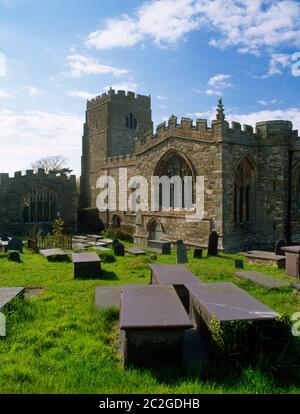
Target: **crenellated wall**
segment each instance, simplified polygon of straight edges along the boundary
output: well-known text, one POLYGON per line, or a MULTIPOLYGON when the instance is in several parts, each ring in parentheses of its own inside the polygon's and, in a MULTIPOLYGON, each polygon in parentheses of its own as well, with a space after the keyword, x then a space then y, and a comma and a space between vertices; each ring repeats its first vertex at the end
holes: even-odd
MULTIPOLYGON (((29 192, 34 188, 43 188, 51 190, 55 193, 57 201, 57 209, 65 223, 65 230, 69 232, 76 232, 77 224, 77 208, 78 206, 76 184, 76 175, 68 176, 65 174, 57 174, 53 172, 46 174, 43 169, 39 169, 37 173, 32 170, 28 170, 23 173, 21 171, 15 172, 13 177, 8 176, 10 174, 0 173, 0 233, 6 232, 11 233, 23 233, 32 232, 32 226, 23 222, 23 198, 25 194, 29 192)), ((37 229, 41 231, 47 231, 51 230, 51 223, 45 223, 37 225, 37 229)))

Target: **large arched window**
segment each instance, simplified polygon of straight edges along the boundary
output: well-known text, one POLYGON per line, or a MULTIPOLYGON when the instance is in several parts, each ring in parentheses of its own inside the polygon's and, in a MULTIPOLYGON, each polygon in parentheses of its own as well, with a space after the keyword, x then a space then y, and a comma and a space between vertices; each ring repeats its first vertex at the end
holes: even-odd
POLYGON ((34 188, 23 196, 23 222, 28 224, 33 223, 48 223, 53 221, 56 217, 57 213, 56 198, 56 194, 52 191, 47 188, 36 187, 38 188, 34 188))
POLYGON ((175 151, 170 151, 161 159, 156 168, 154 175, 162 180, 162 177, 166 177, 170 180, 168 185, 164 188, 164 183, 160 181, 158 190, 159 196, 159 210, 171 208, 181 209, 188 208, 192 208, 195 201, 195 188, 194 176, 191 165, 187 159, 175 151), (166 192, 168 192, 169 200, 169 205, 164 206, 166 192))
POLYGON ((255 168, 251 161, 246 157, 239 165, 237 169, 235 174, 234 193, 234 223, 248 223, 254 220, 254 209, 255 203, 254 199, 255 191, 255 168))

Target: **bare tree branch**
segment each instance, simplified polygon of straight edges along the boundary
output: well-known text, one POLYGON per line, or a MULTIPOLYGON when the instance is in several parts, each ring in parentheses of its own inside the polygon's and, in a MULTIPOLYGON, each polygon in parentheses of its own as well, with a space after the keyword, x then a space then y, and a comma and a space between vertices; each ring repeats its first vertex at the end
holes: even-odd
POLYGON ((50 156, 44 157, 35 161, 31 163, 31 168, 36 172, 40 169, 44 169, 47 174, 51 171, 59 173, 62 173, 67 174, 72 172, 72 170, 65 166, 67 161, 68 160, 64 157, 60 155, 55 155, 57 156, 50 156))

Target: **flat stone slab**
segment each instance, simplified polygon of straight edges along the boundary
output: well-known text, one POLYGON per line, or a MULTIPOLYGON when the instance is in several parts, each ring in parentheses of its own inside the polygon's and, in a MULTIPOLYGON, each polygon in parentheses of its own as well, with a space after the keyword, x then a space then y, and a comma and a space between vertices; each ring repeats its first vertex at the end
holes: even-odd
POLYGON ((150 265, 153 281, 161 285, 186 285, 194 283, 204 283, 200 279, 196 277, 193 273, 183 266, 182 265, 164 264, 152 264, 150 265))
POLYGON ((113 240, 111 239, 101 239, 101 243, 108 245, 106 244, 112 244, 113 242, 113 240))
POLYGON ((40 250, 39 253, 43 256, 49 260, 55 260, 56 257, 59 260, 68 260, 68 254, 63 250, 58 248, 56 249, 52 249, 40 250))
POLYGON ((111 249, 103 246, 99 246, 95 245, 97 246, 93 246, 93 250, 94 249, 98 251, 111 251, 111 249))
POLYGON ((147 242, 147 246, 152 249, 156 249, 162 254, 170 254, 171 250, 171 242, 162 240, 148 240, 147 242))
POLYGON ((300 291, 300 283, 291 283, 291 285, 290 286, 299 291, 300 291))
POLYGON ((122 290, 122 286, 98 286, 97 288, 96 286, 95 299, 95 303, 97 308, 100 309, 104 309, 108 307, 112 307, 112 306, 120 308, 121 294, 122 290))
POLYGON ((193 312, 199 315, 202 321, 204 321, 209 328, 210 326, 210 321, 215 317, 219 322, 246 320, 271 320, 277 318, 279 315, 270 308, 257 300, 246 292, 230 282, 225 282, 223 283, 193 284, 188 287, 191 297, 192 302, 191 305, 193 312))
POLYGON ((276 254, 272 252, 260 251, 252 250, 254 251, 250 251, 239 253, 239 255, 246 257, 249 261, 251 263, 256 263, 273 264, 277 266, 279 268, 284 268, 285 264, 286 258, 285 256, 277 255, 276 254))
POLYGON ((11 302, 17 297, 23 295, 25 288, 23 287, 18 287, 14 288, 0 288, 0 310, 4 308, 5 306, 11 302))
POLYGON ((129 248, 127 248, 126 247, 125 252, 131 254, 138 256, 139 255, 145 255, 146 253, 146 251, 141 249, 137 247, 133 247, 129 248))
POLYGON ((155 329, 159 328, 170 329, 185 329, 193 327, 190 319, 179 299, 174 288, 171 286, 134 285, 133 285, 123 286, 121 300, 121 305, 120 328, 125 330, 128 329, 155 329))
POLYGON ((249 280, 252 282, 257 284, 267 289, 272 289, 277 288, 286 287, 290 286, 290 283, 277 279, 273 278, 273 277, 257 271, 239 271, 234 273, 236 277, 241 278, 239 279, 249 280))
POLYGON ((89 253, 72 253, 72 259, 74 264, 81 263, 90 263, 101 262, 101 260, 97 254, 92 252, 87 252, 89 253))
POLYGON ((281 250, 286 251, 284 252, 288 252, 300 254, 300 247, 299 245, 297 246, 286 246, 281 248, 281 250))

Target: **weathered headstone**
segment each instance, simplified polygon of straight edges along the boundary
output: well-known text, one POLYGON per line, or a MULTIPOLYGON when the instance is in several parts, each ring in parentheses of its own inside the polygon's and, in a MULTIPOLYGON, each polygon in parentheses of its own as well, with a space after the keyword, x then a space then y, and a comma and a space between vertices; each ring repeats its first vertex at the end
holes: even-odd
POLYGON ((194 253, 193 257, 196 258, 197 258, 201 259, 203 255, 203 250, 201 249, 194 249, 194 253))
POLYGON ((183 240, 180 240, 176 241, 176 256, 177 264, 183 264, 188 262, 187 251, 187 249, 183 242, 183 240))
POLYGON ((112 243, 112 245, 113 247, 118 244, 120 243, 118 239, 114 239, 112 243))
POLYGON ((16 237, 15 237, 11 239, 8 244, 7 250, 10 251, 14 250, 15 251, 19 251, 21 254, 23 251, 23 244, 22 240, 16 237))
POLYGON ((74 278, 97 278, 101 276, 101 260, 96 253, 72 253, 73 265, 73 272, 74 278))
POLYGON ((278 255, 283 255, 285 254, 283 250, 282 249, 286 244, 284 240, 281 239, 277 241, 275 245, 275 254, 278 255))
POLYGON ((117 243, 117 244, 113 246, 114 255, 117 256, 124 256, 125 254, 125 248, 123 244, 119 243, 117 243))
POLYGON ((214 231, 210 234, 209 238, 208 247, 208 256, 217 256, 218 254, 218 239, 219 237, 217 232, 215 231, 214 231))
POLYGON ((235 260, 235 268, 238 269, 244 269, 244 262, 241 260, 235 260))

